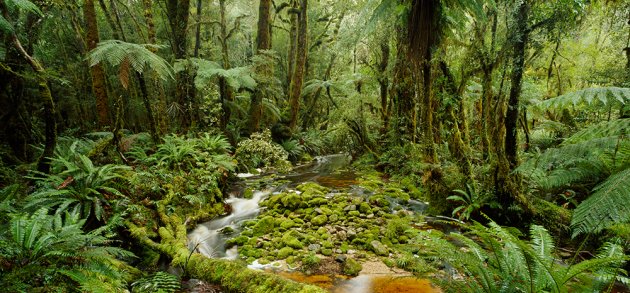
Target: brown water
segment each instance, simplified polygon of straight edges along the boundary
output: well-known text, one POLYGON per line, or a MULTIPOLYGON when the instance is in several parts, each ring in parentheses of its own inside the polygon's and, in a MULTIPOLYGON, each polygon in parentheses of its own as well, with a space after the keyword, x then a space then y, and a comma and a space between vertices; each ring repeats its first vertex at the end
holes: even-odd
POLYGON ((333 293, 441 293, 442 291, 438 288, 433 286, 429 280, 416 278, 407 276, 399 276, 361 275, 353 278, 349 278, 340 275, 336 276, 322 275, 308 275, 298 272, 275 272, 286 278, 299 282, 313 284, 328 290, 333 293))

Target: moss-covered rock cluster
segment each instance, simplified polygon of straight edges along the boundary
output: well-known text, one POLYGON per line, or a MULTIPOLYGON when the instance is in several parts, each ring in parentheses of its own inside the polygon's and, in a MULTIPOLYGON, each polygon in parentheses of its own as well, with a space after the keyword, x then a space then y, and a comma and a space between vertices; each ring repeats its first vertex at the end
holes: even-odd
POLYGON ((361 269, 360 260, 371 257, 393 257, 396 253, 393 246, 407 243, 416 234, 409 226, 411 219, 407 213, 399 213, 392 211, 387 195, 381 193, 367 196, 359 196, 346 193, 330 193, 330 189, 311 182, 298 185, 297 190, 272 195, 260 203, 266 209, 254 220, 243 222, 243 233, 227 241, 228 248, 238 244, 240 255, 249 262, 256 260, 262 263, 266 263, 277 260, 284 260, 291 266, 310 266, 315 262, 314 257, 326 257, 341 256, 338 261, 343 262, 342 268, 343 274, 356 275, 361 269))

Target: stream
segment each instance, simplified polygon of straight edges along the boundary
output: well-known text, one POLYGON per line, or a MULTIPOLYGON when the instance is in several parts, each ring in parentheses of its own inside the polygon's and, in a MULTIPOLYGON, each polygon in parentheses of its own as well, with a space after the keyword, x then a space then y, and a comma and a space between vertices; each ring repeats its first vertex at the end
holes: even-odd
MULTIPOLYGON (((357 175, 347 168, 351 158, 345 154, 335 154, 315 158, 314 162, 301 166, 295 167, 291 173, 275 177, 269 182, 261 184, 261 180, 265 180, 265 175, 239 174, 240 180, 233 184, 226 201, 232 208, 231 213, 226 216, 200 224, 188 235, 189 248, 211 258, 238 259, 238 246, 226 250, 226 240, 238 236, 241 231, 241 224, 245 221, 256 218, 261 210, 260 202, 270 195, 294 189, 297 185, 306 182, 315 182, 332 190, 330 196, 342 191, 351 193, 356 196, 366 196, 367 191, 357 185, 357 175), (255 189, 250 199, 242 197, 247 188, 255 189), (223 233, 224 229, 231 229, 230 233, 223 233)), ((314 284, 336 293, 347 293, 424 292, 440 292, 427 280, 413 278, 409 274, 391 273, 387 268, 366 273, 362 271, 360 275, 349 279, 343 276, 313 275, 306 275, 286 269, 279 269, 277 262, 262 266, 256 262, 248 266, 253 269, 260 269, 271 270, 287 278, 302 282, 314 284)), ((423 212, 426 208, 425 202, 411 201, 404 207, 411 212, 423 212)))

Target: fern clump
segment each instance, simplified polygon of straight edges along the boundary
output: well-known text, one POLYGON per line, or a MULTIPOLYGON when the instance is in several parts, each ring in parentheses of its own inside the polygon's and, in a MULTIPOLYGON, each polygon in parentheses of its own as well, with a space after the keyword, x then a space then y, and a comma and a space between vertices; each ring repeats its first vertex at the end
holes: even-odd
POLYGON ((158 272, 144 278, 138 280, 132 283, 132 293, 146 293, 153 292, 172 293, 178 291, 181 287, 181 282, 178 276, 174 275, 164 272, 158 272))
POLYGON ((81 219, 77 212, 49 215, 47 209, 40 209, 31 215, 17 214, 11 214, 9 223, 1 226, 0 239, 0 286, 7 292, 23 292, 47 291, 70 292, 78 291, 89 292, 107 292, 124 291, 126 287, 126 274, 122 269, 126 266, 118 259, 132 257, 131 253, 119 248, 109 246, 110 240, 101 235, 111 227, 107 226, 86 234, 82 229, 85 223, 85 219, 81 219))
POLYGON ((249 139, 244 140, 239 143, 235 152, 235 156, 239 163, 239 167, 243 170, 248 170, 259 167, 275 169, 280 172, 285 172, 291 169, 291 164, 288 160, 288 153, 282 148, 283 147, 271 141, 271 132, 267 129, 260 133, 255 133, 251 135, 249 139))
POLYGON ((554 240, 543 226, 534 225, 530 228, 529 241, 522 240, 509 229, 490 221, 488 227, 478 224, 465 227, 469 229, 469 235, 455 234, 450 235, 460 244, 456 245, 445 241, 434 241, 434 255, 428 258, 445 262, 454 268, 457 274, 462 280, 453 279, 446 275, 437 281, 446 292, 567 292, 583 289, 582 279, 591 280, 593 275, 597 284, 609 284, 620 274, 626 274, 621 268, 628 259, 619 244, 607 243, 596 258, 573 264, 560 264, 561 260, 556 255, 554 240))

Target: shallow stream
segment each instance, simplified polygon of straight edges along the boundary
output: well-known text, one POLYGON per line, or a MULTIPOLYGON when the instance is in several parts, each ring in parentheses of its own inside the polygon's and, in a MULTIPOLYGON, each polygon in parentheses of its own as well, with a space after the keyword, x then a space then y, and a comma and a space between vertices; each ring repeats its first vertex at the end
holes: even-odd
MULTIPOLYGON (((273 178, 270 182, 260 183, 266 178, 262 175, 240 174, 241 180, 235 183, 226 201, 232 208, 231 213, 226 216, 200 224, 188 236, 190 249, 195 250, 208 257, 217 258, 234 259, 238 258, 238 250, 237 246, 226 250, 225 246, 226 240, 237 236, 241 231, 240 225, 245 221, 256 218, 261 209, 259 203, 271 194, 291 190, 302 183, 311 181, 332 189, 331 196, 338 192, 349 192, 357 196, 365 196, 366 191, 356 185, 357 174, 347 169, 351 157, 344 154, 336 154, 316 158, 312 163, 296 167, 291 173, 273 178), (250 199, 243 198, 243 193, 248 188, 257 188, 250 199), (230 233, 223 233, 224 229, 231 229, 230 233)), ((359 276, 352 278, 341 276, 317 275, 305 275, 299 272, 283 269, 278 269, 274 263, 264 266, 259 265, 255 262, 249 268, 272 270, 285 277, 296 281, 314 284, 336 293, 378 293, 401 292, 441 292, 434 288, 428 280, 417 279, 405 274, 394 273, 387 270, 362 272, 359 276)), ((426 207, 426 203, 411 201, 407 209, 416 212, 422 212, 426 207)))

